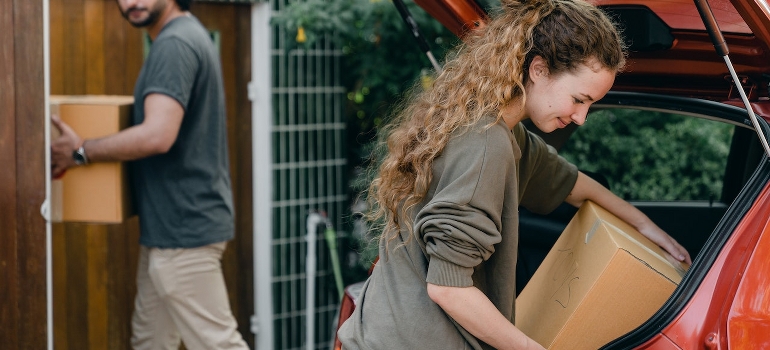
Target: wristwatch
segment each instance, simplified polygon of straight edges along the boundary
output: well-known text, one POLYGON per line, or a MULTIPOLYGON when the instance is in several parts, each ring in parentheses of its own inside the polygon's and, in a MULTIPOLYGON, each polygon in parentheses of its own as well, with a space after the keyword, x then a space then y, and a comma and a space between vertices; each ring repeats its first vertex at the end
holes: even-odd
POLYGON ((72 156, 74 160, 77 165, 87 165, 88 163, 88 159, 85 153, 84 147, 82 146, 75 150, 74 149, 72 156))

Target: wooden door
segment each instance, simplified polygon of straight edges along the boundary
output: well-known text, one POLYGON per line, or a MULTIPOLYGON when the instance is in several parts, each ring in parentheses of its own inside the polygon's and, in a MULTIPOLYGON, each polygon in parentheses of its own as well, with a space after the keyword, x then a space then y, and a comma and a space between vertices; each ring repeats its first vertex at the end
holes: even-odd
POLYGON ((0 2, 0 167, 0 263, 0 337, 4 349, 45 349, 47 339, 46 318, 46 230, 45 221, 40 213, 40 207, 45 198, 44 125, 45 108, 43 38, 43 1, 8 0, 0 2))

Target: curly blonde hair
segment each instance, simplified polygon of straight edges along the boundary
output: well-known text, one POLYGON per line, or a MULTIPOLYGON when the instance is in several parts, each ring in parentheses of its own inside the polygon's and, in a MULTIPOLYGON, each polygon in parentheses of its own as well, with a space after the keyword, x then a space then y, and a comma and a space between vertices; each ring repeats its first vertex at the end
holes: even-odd
POLYGON ((441 153, 454 132, 478 122, 485 115, 496 115, 498 122, 502 117, 500 109, 510 103, 523 103, 526 99, 524 86, 528 78, 528 68, 535 56, 540 56, 547 62, 550 75, 572 70, 592 59, 616 73, 625 65, 625 49, 618 31, 613 23, 601 10, 582 0, 503 0, 500 7, 487 24, 467 36, 464 41, 449 57, 442 72, 429 90, 412 89, 392 123, 383 130, 386 137, 379 147, 387 147, 387 154, 379 165, 378 174, 368 188, 368 199, 371 210, 367 216, 371 222, 379 222, 383 226, 381 239, 397 237, 401 223, 411 230, 412 218, 407 213, 424 199, 432 179, 432 163, 441 153))

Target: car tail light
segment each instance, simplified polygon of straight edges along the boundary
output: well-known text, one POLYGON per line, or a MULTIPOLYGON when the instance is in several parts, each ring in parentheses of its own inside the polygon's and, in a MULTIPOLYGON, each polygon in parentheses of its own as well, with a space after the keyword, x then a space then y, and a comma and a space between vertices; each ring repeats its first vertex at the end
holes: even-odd
MULTIPOLYGON (((338 322, 337 325, 338 325, 337 329, 351 316, 355 308, 355 299, 358 295, 353 296, 350 292, 350 287, 345 289, 345 293, 340 305, 338 322)), ((334 350, 341 350, 342 346, 335 330, 334 350)), ((360 291, 360 289, 357 290, 360 291)))
MULTIPOLYGON (((334 334, 334 350, 342 350, 342 345, 337 335, 340 326, 351 316, 355 309, 357 301, 362 291, 365 281, 361 281, 350 285, 346 287, 339 309, 339 316, 337 322, 337 328, 334 334)), ((371 275, 373 269, 379 259, 377 256, 369 269, 368 274, 371 275)))

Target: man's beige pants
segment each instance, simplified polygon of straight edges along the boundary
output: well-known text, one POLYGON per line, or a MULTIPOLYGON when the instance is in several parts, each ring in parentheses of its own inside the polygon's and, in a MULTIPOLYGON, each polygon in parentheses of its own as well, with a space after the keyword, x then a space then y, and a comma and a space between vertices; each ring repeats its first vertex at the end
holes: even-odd
POLYGON ((162 349, 177 350, 181 340, 188 350, 249 349, 237 329, 237 323, 232 314, 221 268, 221 258, 227 242, 221 242, 202 247, 189 249, 160 249, 141 246, 137 276, 137 293, 132 321, 132 332, 131 345, 136 350, 162 349))

